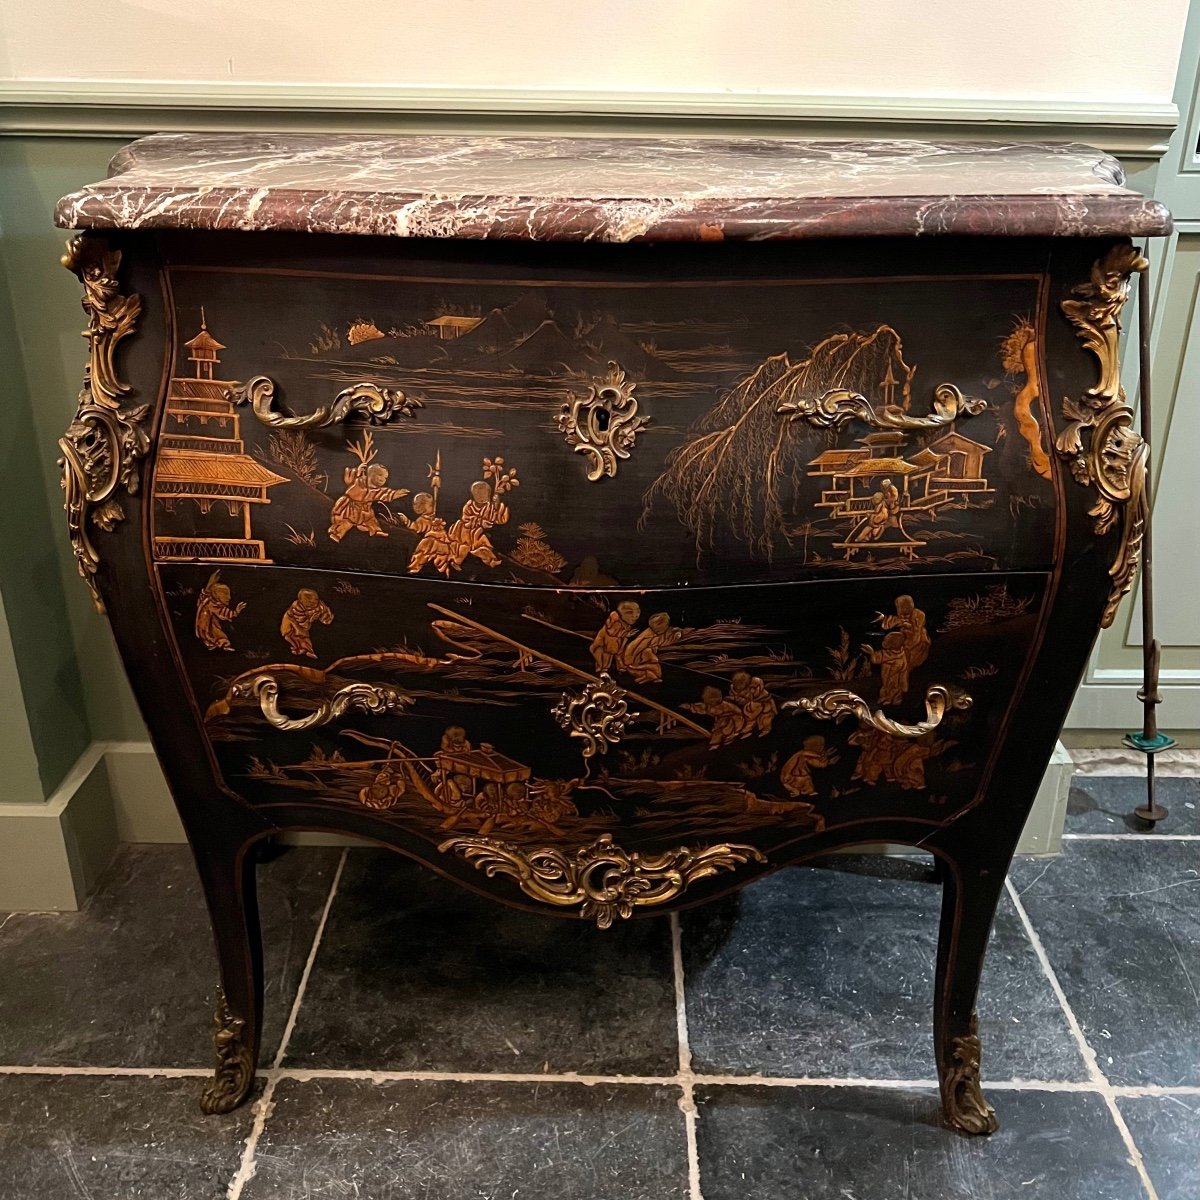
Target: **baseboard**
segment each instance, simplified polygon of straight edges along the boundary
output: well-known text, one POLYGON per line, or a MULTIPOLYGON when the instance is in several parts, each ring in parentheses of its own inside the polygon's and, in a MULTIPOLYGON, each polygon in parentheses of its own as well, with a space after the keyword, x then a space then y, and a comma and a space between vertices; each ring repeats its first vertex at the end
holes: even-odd
POLYGON ((0 804, 0 911, 73 911, 79 908, 118 848, 119 839, 103 744, 93 744, 77 762, 54 794, 44 803, 0 804))
POLYGON ((116 824, 121 842, 178 844, 187 842, 186 835, 153 748, 149 742, 111 742, 104 745, 116 824))

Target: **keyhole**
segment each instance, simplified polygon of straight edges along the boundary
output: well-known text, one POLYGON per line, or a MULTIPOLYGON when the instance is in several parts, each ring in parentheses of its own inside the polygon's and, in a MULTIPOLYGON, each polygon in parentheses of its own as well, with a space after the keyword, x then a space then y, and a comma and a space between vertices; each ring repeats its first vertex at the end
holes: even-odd
POLYGON ((599 408, 593 411, 593 419, 596 429, 602 434, 607 432, 610 421, 610 415, 607 409, 599 408))

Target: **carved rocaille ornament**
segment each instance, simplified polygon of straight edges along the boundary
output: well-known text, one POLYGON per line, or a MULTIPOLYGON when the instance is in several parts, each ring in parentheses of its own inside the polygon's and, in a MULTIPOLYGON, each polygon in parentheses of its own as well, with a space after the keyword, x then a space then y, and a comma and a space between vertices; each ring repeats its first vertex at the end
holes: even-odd
POLYGON ((618 685, 607 672, 602 672, 598 682, 590 682, 583 691, 574 695, 567 693, 552 711, 560 726, 569 732, 569 736, 583 741, 582 755, 586 759, 606 753, 610 745, 615 745, 620 741, 629 722, 640 716, 639 712, 630 708, 625 689, 618 685))
POLYGON ((985 1099, 980 1085, 981 1053, 977 1015, 972 1013, 969 1034, 953 1038, 950 1045, 950 1061, 941 1082, 943 1108, 947 1122, 952 1126, 969 1134, 989 1134, 996 1131, 998 1124, 995 1112, 985 1099))
POLYGON ((225 392, 227 400, 236 405, 249 404, 255 417, 263 424, 276 429, 318 429, 341 423, 354 413, 362 414, 371 424, 383 424, 397 417, 415 418, 416 410, 424 406, 422 401, 401 391, 385 388, 369 383, 358 383, 339 392, 330 405, 320 407, 309 414, 298 416, 287 413, 277 407, 276 383, 267 376, 259 375, 225 392))
POLYGON ((223 991, 219 989, 214 1018, 214 1046, 216 1054, 216 1066, 213 1078, 207 1083, 202 1093, 200 1105, 205 1114, 218 1114, 230 1112, 245 1098, 253 1077, 253 1050, 244 1019, 233 1014, 229 1008, 223 991))
POLYGON ((839 720, 852 714, 863 724, 890 735, 903 738, 918 738, 938 727, 949 709, 962 711, 972 708, 973 698, 963 691, 942 685, 933 685, 927 689, 925 697, 926 720, 912 724, 904 724, 891 719, 880 709, 872 710, 866 699, 847 689, 832 689, 814 697, 789 700, 780 705, 783 711, 801 711, 819 720, 839 720))
POLYGON ((135 495, 139 485, 138 464, 150 447, 142 423, 150 410, 148 405, 124 406, 123 399, 133 390, 118 378, 115 362, 116 347, 134 331, 142 308, 139 294, 122 295, 119 282, 120 251, 110 249, 105 240, 81 235, 69 241, 61 263, 78 276, 83 287, 82 305, 89 322, 83 335, 89 342, 89 359, 75 417, 59 444, 63 457, 59 460, 70 538, 80 574, 89 587, 98 612, 105 611, 94 579, 101 559, 92 539, 92 525, 109 532, 125 515, 116 495, 121 487, 135 495))
POLYGON ((1077 402, 1064 396, 1063 411, 1068 423, 1056 441, 1058 453, 1069 461, 1071 472, 1079 484, 1097 489, 1097 501, 1089 511, 1097 534, 1104 535, 1120 525, 1120 542, 1109 573, 1113 582, 1100 625, 1111 626, 1120 602, 1133 585, 1147 516, 1146 481, 1149 449, 1133 427, 1134 416, 1121 385, 1119 356, 1120 314, 1129 297, 1131 274, 1145 269, 1148 261, 1130 244, 1118 244, 1092 266, 1089 281, 1072 289, 1077 299, 1065 299, 1060 307, 1082 343, 1097 358, 1099 381, 1077 402))
POLYGON ((515 879, 523 892, 532 898, 559 908, 579 907, 581 919, 594 919, 600 929, 610 928, 616 918, 628 919, 636 909, 661 905, 677 897, 692 883, 751 861, 762 863, 767 861, 757 849, 748 845, 720 844, 695 849, 682 846, 655 855, 623 850, 607 833, 588 846, 570 850, 549 847, 534 849, 513 845, 488 837, 461 837, 442 842, 438 851, 458 853, 490 876, 507 875, 515 879))
POLYGON ((949 425, 961 417, 978 415, 987 409, 987 401, 979 398, 967 398, 954 384, 944 383, 935 387, 933 411, 925 416, 913 416, 897 404, 873 405, 863 394, 843 389, 831 389, 816 397, 807 397, 781 402, 776 411, 794 421, 801 421, 818 428, 840 428, 853 419, 881 429, 910 430, 936 429, 949 425))
POLYGON ((635 383, 627 379, 624 371, 615 361, 607 363, 607 373, 590 384, 587 395, 574 397, 563 406, 557 417, 557 423, 568 444, 589 457, 587 479, 594 482, 604 477, 615 477, 619 459, 628 459, 637 436, 649 423, 648 417, 638 415, 638 401, 634 395, 635 383))

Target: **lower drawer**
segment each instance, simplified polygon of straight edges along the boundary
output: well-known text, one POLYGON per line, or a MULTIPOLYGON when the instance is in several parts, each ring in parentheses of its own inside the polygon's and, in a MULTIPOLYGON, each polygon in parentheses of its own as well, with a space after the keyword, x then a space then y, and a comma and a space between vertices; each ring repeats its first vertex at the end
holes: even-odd
POLYGON ((469 854, 485 845, 574 849, 607 837, 624 850, 652 853, 733 843, 750 857, 839 825, 883 818, 938 825, 975 801, 1036 640, 1046 578, 1040 575, 867 580, 635 593, 543 590, 291 570, 163 564, 157 568, 182 666, 226 787, 256 806, 370 814, 427 843, 431 854, 469 854))

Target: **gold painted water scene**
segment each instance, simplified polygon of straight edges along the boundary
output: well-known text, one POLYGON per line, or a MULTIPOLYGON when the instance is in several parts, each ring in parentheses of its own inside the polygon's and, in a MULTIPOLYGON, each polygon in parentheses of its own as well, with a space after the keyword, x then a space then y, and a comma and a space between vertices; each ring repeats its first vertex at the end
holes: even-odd
POLYGON ((534 586, 612 587, 890 573, 949 573, 1046 567, 1052 555, 1054 499, 1044 385, 1039 376, 1040 278, 1033 276, 902 280, 882 289, 851 281, 739 288, 558 282, 538 288, 501 283, 227 273, 177 267, 171 273, 178 338, 154 478, 153 551, 161 562, 266 563, 534 586))
POLYGON ((165 595, 196 703, 227 787, 258 805, 332 805, 395 822, 440 847, 462 837, 574 847, 608 834, 628 849, 740 839, 765 848, 863 818, 891 814, 927 826, 940 824, 974 801, 986 776, 988 753, 1018 685, 1039 616, 1043 580, 1009 575, 990 583, 925 578, 908 592, 891 580, 631 593, 544 591, 357 575, 309 575, 297 591, 287 570, 171 564, 161 567, 165 595))

